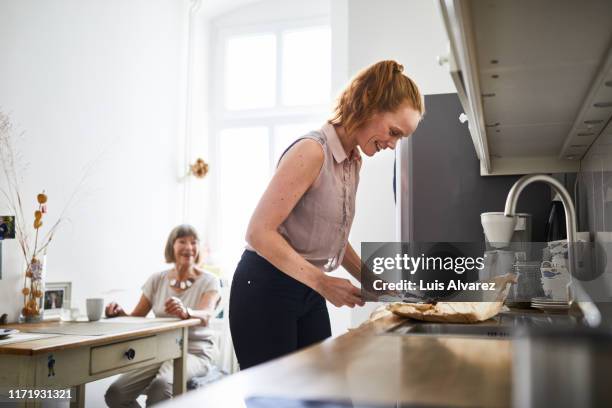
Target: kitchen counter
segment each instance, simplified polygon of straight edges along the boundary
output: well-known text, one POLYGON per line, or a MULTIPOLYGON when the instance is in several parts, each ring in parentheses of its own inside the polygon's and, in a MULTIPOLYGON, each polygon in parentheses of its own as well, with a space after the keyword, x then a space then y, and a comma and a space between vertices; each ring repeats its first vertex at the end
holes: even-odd
POLYGON ((258 396, 305 399, 348 400, 359 403, 389 404, 394 407, 397 402, 445 406, 509 406, 511 402, 511 341, 506 339, 492 339, 469 337, 404 335, 383 334, 389 330, 402 325, 403 320, 391 315, 387 315, 338 337, 262 365, 238 373, 198 391, 193 391, 172 401, 168 405, 186 408, 215 407, 245 407, 245 398, 258 396))

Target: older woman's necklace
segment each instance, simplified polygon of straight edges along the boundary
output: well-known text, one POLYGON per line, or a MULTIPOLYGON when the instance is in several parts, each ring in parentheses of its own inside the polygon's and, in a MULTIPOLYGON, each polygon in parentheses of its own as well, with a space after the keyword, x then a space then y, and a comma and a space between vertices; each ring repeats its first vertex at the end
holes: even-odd
POLYGON ((195 280, 195 279, 191 278, 183 279, 172 278, 169 283, 171 287, 172 287, 183 290, 187 289, 192 286, 195 280))

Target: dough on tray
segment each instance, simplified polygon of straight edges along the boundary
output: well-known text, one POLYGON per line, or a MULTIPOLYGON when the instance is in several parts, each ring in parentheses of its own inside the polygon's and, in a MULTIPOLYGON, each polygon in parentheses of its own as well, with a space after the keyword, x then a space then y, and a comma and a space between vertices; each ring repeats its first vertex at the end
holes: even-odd
POLYGON ((388 305, 388 309, 392 312, 400 316, 426 321, 449 323, 473 323, 483 321, 491 318, 498 314, 503 306, 503 302, 440 302, 436 304, 393 303, 388 305))
POLYGON ((388 305, 387 309, 397 315, 418 320, 435 322, 450 323, 474 323, 483 321, 492 318, 500 312, 503 306, 503 302, 508 294, 509 288, 512 283, 516 282, 516 276, 512 274, 495 277, 493 280, 496 284, 497 289, 491 301, 471 302, 439 302, 435 304, 423 303, 414 303, 396 302, 388 305))

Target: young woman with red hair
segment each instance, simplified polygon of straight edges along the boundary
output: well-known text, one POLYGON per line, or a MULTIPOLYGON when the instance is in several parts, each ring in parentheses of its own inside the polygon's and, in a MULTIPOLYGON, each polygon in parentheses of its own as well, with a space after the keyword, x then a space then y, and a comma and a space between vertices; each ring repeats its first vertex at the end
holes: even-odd
POLYGON ((247 247, 236 269, 231 288, 229 318, 236 355, 242 369, 270 360, 327 338, 332 334, 325 299, 338 307, 363 305, 359 290, 347 280, 325 274, 341 265, 356 278, 360 279, 360 259, 348 241, 355 210, 355 197, 362 163, 360 151, 369 157, 384 149, 394 149, 398 141, 414 132, 424 112, 423 99, 415 83, 403 73, 403 66, 394 61, 381 61, 360 72, 342 93, 338 100, 333 117, 320 129, 298 138, 282 155, 275 173, 252 216, 247 231, 247 247))

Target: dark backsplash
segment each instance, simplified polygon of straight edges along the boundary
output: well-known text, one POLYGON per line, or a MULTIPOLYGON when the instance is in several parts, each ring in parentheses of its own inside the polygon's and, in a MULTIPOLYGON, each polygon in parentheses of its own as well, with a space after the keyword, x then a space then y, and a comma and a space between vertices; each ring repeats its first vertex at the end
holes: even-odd
MULTIPOLYGON (((479 162, 466 124, 459 123, 458 117, 463 112, 457 94, 425 95, 427 113, 410 141, 412 152, 410 162, 409 184, 412 189, 412 234, 414 241, 427 242, 476 242, 485 240, 480 220, 480 213, 485 212, 503 211, 508 192, 514 183, 520 176, 480 176, 479 162)), ((532 213, 532 241, 544 241, 551 196, 549 186, 539 183, 527 187, 522 195, 517 208, 518 212, 532 213)))

